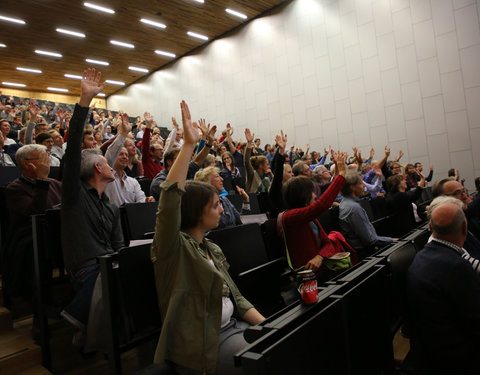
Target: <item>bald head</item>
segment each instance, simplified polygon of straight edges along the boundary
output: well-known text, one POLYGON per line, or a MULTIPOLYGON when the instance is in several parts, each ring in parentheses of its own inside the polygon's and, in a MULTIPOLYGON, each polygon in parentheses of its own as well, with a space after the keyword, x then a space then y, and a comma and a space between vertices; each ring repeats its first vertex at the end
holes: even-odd
POLYGON ((456 204, 450 203, 445 203, 435 208, 431 214, 431 219, 430 223, 434 238, 436 238, 448 241, 462 247, 467 233, 467 224, 465 215, 461 207, 456 204))

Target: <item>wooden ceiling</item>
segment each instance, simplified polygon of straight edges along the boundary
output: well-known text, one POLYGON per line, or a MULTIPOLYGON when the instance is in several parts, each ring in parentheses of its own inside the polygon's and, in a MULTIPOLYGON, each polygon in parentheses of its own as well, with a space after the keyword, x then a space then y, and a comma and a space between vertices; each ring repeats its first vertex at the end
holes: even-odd
MULTIPOLYGON (((5 44, 6 48, 0 48, 0 87, 15 88, 1 84, 3 81, 26 84, 25 90, 33 91, 48 92, 47 87, 55 87, 68 89, 68 94, 79 95, 79 82, 75 79, 65 78, 64 74, 80 75, 86 67, 93 66, 102 72, 104 79, 123 81, 127 85, 147 74, 129 70, 129 65, 148 69, 150 73, 170 63, 174 59, 156 54, 155 49, 174 53, 177 58, 207 42, 187 35, 187 30, 208 36, 209 41, 286 1, 280 0, 206 0, 202 4, 194 0, 125 0, 121 1, 107 0, 90 0, 89 2, 113 9, 116 13, 110 14, 84 7, 84 1, 46 0, 1 0, 0 5, 0 16, 17 18, 26 21, 24 25, 0 20, 0 44, 5 44), (74 37, 56 32, 58 27, 86 34, 85 38, 74 37), (142 17, 167 25, 165 30, 139 22, 142 17), (249 16, 246 21, 226 13, 226 7, 235 10, 249 16), (61 58, 37 55, 34 50, 43 50, 61 53, 61 58), (110 39, 134 44, 134 50, 110 44, 110 39), (84 60, 88 58, 110 62, 109 66, 92 65, 84 60), (41 74, 18 71, 17 67, 31 68, 41 70, 41 74)), ((105 91, 107 96, 122 88, 110 83, 105 91)))

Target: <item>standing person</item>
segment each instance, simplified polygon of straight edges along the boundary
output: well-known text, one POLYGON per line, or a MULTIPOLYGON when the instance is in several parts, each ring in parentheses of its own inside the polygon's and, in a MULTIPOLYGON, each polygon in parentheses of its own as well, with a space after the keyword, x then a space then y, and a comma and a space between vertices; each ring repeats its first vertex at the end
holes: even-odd
POLYGON ((95 69, 88 69, 82 74, 80 99, 75 108, 68 132, 68 146, 64 157, 65 165, 63 176, 61 217, 62 223, 61 231, 62 247, 66 269, 70 276, 75 292, 74 300, 62 311, 62 316, 80 330, 74 339, 80 344, 80 340, 85 333, 87 327, 90 307, 93 291, 99 272, 99 266, 96 261, 97 257, 116 251, 124 244, 118 207, 111 202, 104 192, 107 184, 114 180, 112 169, 108 164, 106 159, 95 149, 81 151, 84 125, 88 113, 91 100, 104 89, 105 83, 100 84, 101 73, 95 74, 95 69))
POLYGON ((153 117, 149 112, 145 112, 144 116, 146 123, 143 135, 142 142, 142 161, 144 172, 145 177, 149 179, 153 180, 157 174, 161 172, 164 168, 163 162, 162 162, 164 154, 164 148, 160 144, 156 143, 151 145, 150 143, 151 135, 151 131, 154 122, 153 117))
MULTIPOLYGON (((244 160, 244 164, 246 172, 246 193, 257 193, 268 192, 270 185, 270 178, 272 174, 268 160, 265 156, 261 154, 258 156, 252 156, 254 134, 252 134, 248 128, 245 131, 245 136, 247 141, 247 145, 245 149, 244 160)), ((258 138, 256 141, 261 142, 258 138)))
POLYGON ((163 325, 155 355, 155 363, 172 362, 179 374, 232 374, 241 373, 241 369, 233 367, 233 355, 246 344, 243 338, 243 332, 249 324, 261 323, 265 319, 240 293, 228 273, 228 267, 224 255, 218 246, 204 238, 205 233, 217 226, 223 210, 216 190, 213 186, 200 182, 185 182, 191 157, 199 137, 196 123, 192 123, 188 106, 182 101, 181 106, 184 131, 184 144, 167 177, 166 182, 162 183, 154 237, 151 251, 157 286, 158 298, 163 325), (244 321, 233 319, 233 314, 244 321))

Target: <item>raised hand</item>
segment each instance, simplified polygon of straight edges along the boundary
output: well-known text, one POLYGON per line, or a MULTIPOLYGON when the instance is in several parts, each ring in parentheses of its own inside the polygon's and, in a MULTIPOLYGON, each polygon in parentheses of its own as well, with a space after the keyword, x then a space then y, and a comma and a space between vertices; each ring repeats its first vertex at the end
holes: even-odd
POLYGON ((227 136, 231 137, 233 134, 233 129, 230 124, 231 123, 227 123, 226 128, 227 132, 227 136))
POLYGON ((176 117, 172 117, 171 120, 172 120, 172 124, 174 128, 178 129, 179 127, 175 118, 176 117))
POLYGON ((251 133, 249 128, 246 128, 245 131, 245 136, 248 143, 251 144, 253 142, 254 138, 254 134, 251 133))
POLYGON ((332 149, 332 154, 334 162, 336 166, 336 172, 339 174, 344 176, 346 173, 346 164, 347 154, 344 152, 340 152, 342 151, 334 152, 332 149))
POLYGON ((36 107, 35 99, 31 99, 29 107, 29 112, 31 116, 31 121, 36 121, 37 115, 39 114, 40 110, 38 107, 37 105, 36 107))
POLYGON ((83 72, 81 83, 81 93, 79 103, 80 106, 84 107, 88 107, 92 99, 102 91, 105 87, 105 82, 100 83, 101 76, 101 72, 95 73, 95 68, 90 69, 90 68, 83 72))
POLYGON ((433 166, 434 165, 430 164, 429 169, 431 171, 433 171, 433 166))
POLYGON ((214 145, 212 144, 216 141, 215 137, 215 134, 217 129, 216 125, 210 128, 210 124, 208 124, 206 135, 206 143, 209 145, 214 145))
POLYGON ((282 154, 283 154, 286 146, 287 141, 287 137, 286 133, 285 136, 282 129, 281 131, 281 135, 276 135, 275 140, 279 148, 279 153, 282 154))
POLYGON ((369 159, 372 159, 375 153, 375 151, 373 147, 370 149, 369 159))
POLYGON ((329 154, 332 150, 331 145, 329 145, 327 149, 324 149, 324 154, 325 156, 329 154))
POLYGON ((125 113, 123 113, 121 117, 121 120, 119 125, 118 126, 118 130, 119 134, 121 134, 125 136, 130 132, 132 128, 132 124, 130 123, 129 122, 129 118, 127 114, 125 113))
MULTIPOLYGON (((192 123, 191 119, 191 115, 187 103, 183 100, 180 105, 181 105, 182 119, 184 136, 183 134, 184 144, 193 146, 197 143, 200 138, 200 135, 198 131, 198 127, 196 122, 192 123)), ((172 122, 173 120, 175 118, 172 118, 172 122)))
POLYGON ((390 152, 391 152, 389 147, 387 146, 385 146, 385 155, 387 158, 390 154, 390 152))
MULTIPOLYGON (((200 119, 198 124, 202 134, 202 139, 206 139, 207 137, 207 135, 210 129, 210 124, 208 124, 208 127, 207 127, 205 119, 200 119)), ((211 142, 210 143, 211 145, 211 142)))
POLYGON ((149 112, 145 112, 144 114, 144 118, 146 122, 146 127, 148 128, 152 128, 153 124, 153 117, 149 112))

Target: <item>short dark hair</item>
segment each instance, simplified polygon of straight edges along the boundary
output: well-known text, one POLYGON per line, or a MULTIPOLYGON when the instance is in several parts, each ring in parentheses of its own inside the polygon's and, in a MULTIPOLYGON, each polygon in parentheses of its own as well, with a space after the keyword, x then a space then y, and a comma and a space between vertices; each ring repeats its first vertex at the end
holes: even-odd
POLYGON ((341 189, 341 194, 344 196, 351 196, 352 192, 351 187, 357 185, 357 184, 361 178, 360 174, 359 173, 355 171, 350 171, 352 172, 348 172, 345 176, 345 182, 341 189))
POLYGON ((386 182, 388 193, 390 195, 395 193, 399 191, 399 186, 401 181, 405 179, 405 177, 401 174, 396 174, 398 175, 393 175, 388 178, 386 182))
POLYGON ((35 138, 35 142, 38 144, 43 144, 41 143, 48 139, 53 139, 52 135, 47 132, 48 133, 42 133, 38 134, 35 138))
POLYGON ((171 161, 173 162, 176 156, 180 151, 180 149, 175 147, 171 149, 166 153, 164 155, 164 165, 167 166, 167 161, 171 161))
POLYGON ((290 179, 283 185, 282 190, 284 200, 287 205, 289 209, 305 207, 310 203, 314 189, 314 185, 312 181, 308 177, 304 176, 298 176, 290 179))
POLYGON ((455 176, 455 170, 456 169, 452 168, 448 170, 448 176, 451 177, 455 176))
POLYGON ((250 159, 251 164, 252 166, 255 170, 259 169, 259 167, 269 161, 268 160, 264 155, 259 155, 257 156, 252 156, 250 159))
POLYGON ((418 166, 419 165, 423 164, 420 162, 415 162, 414 166, 415 168, 415 170, 418 166))
POLYGON ((197 226, 203 214, 205 208, 210 202, 217 192, 213 186, 207 183, 198 181, 187 181, 185 185, 185 192, 182 197, 181 206, 181 230, 187 230, 197 226))

